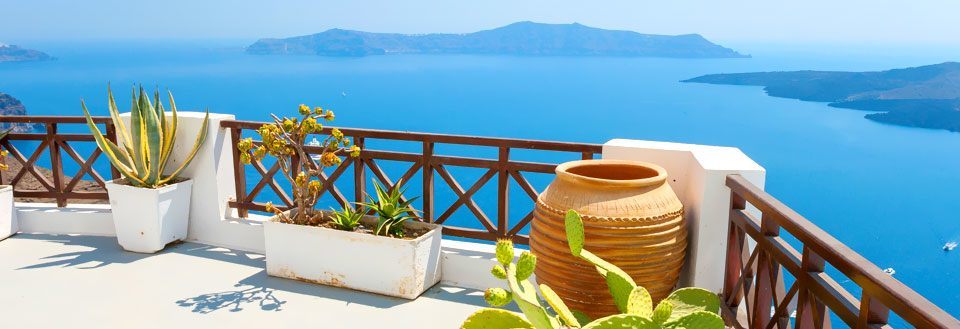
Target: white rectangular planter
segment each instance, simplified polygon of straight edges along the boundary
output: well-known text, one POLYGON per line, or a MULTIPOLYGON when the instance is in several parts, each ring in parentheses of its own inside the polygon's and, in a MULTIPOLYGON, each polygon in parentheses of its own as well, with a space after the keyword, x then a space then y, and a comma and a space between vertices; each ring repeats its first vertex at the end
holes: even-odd
POLYGON ((153 253, 163 249, 168 243, 186 238, 188 227, 192 180, 187 180, 155 189, 135 187, 121 183, 122 179, 106 182, 118 242, 125 250, 144 253, 153 253))
MULTIPOLYGON (((266 259, 268 275, 352 289, 410 299, 414 299, 439 281, 441 277, 440 269, 441 231, 440 225, 411 221, 406 222, 406 227, 420 228, 427 227, 431 230, 418 238, 409 240, 309 226, 289 224, 268 221, 264 225, 266 259)), ((376 218, 367 216, 364 220, 365 224, 375 223, 376 218)))
POLYGON ((3 240, 17 233, 19 230, 17 215, 14 205, 13 191, 13 187, 8 185, 0 185, 0 240, 3 240))

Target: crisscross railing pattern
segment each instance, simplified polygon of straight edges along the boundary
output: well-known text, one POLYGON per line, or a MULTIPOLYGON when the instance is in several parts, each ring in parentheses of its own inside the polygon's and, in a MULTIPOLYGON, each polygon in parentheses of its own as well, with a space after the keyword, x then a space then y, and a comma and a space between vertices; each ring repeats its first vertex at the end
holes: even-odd
MULTIPOLYGON (((12 124, 30 124, 43 127, 45 132, 22 132, 10 133, 0 143, 10 153, 6 163, 17 163, 21 169, 13 174, 9 181, 3 182, 0 176, 0 184, 14 185, 14 197, 53 199, 59 207, 66 207, 68 199, 101 200, 109 200, 105 191, 105 179, 93 166, 102 153, 99 148, 93 147, 91 152, 86 155, 80 153, 70 144, 84 142, 94 144, 94 137, 87 132, 85 118, 77 116, 0 116, 0 122, 12 124), (99 187, 98 191, 76 191, 85 176, 91 177, 94 183, 99 187), (64 172, 64 156, 77 163, 79 169, 73 176, 66 176, 64 172), (34 150, 21 150, 13 141, 31 141, 40 142, 34 150), (23 189, 22 184, 27 176, 39 183, 39 189, 23 189), (65 125, 72 125, 87 133, 72 133, 59 131, 65 125), (44 165, 40 160, 49 157, 49 166, 44 165)), ((105 132, 108 138, 116 142, 115 129, 109 117, 95 117, 94 121, 105 126, 105 132)), ((118 178, 120 174, 111 168, 111 179, 118 178)))
POLYGON ((887 328, 891 311, 916 328, 960 328, 960 322, 798 214, 739 175, 729 175, 726 182, 732 192, 722 309, 727 324, 737 328, 831 328, 831 313, 848 326, 858 328, 887 328), (829 264, 861 289, 861 298, 857 298, 825 272, 829 264), (802 253, 785 240, 784 232, 802 243, 802 253), (748 204, 757 208, 763 214, 758 218, 745 208, 748 204), (793 281, 784 280, 789 273, 793 281), (795 317, 790 316, 795 307, 795 317), (788 288, 784 283, 793 283, 788 288))
MULTIPOLYGON (((477 239, 490 240, 510 238, 519 243, 527 244, 529 238, 520 232, 534 219, 532 211, 520 217, 510 217, 509 186, 513 180, 533 204, 538 196, 538 192, 523 173, 540 173, 553 174, 557 164, 519 161, 510 159, 511 150, 523 149, 561 152, 571 155, 569 160, 590 159, 601 152, 603 146, 596 144, 571 143, 392 131, 339 128, 345 135, 351 137, 363 150, 358 158, 348 158, 322 178, 322 191, 331 194, 340 205, 362 201, 365 195, 368 169, 379 183, 390 189, 403 188, 397 184, 407 185, 416 174, 420 173, 422 178, 422 212, 419 216, 421 220, 442 224, 446 223, 458 209, 465 208, 475 217, 482 228, 444 226, 444 234, 477 239), (435 153, 436 147, 441 144, 497 148, 497 158, 488 158, 449 156, 435 153), (417 153, 370 149, 365 147, 372 140, 394 140, 420 143, 421 152, 417 153), (493 181, 497 184, 497 209, 483 209, 473 198, 480 189, 493 181), (437 209, 434 204, 436 199, 434 188, 438 184, 446 184, 454 193, 455 200, 447 209, 437 209), (480 168, 484 171, 477 180, 466 185, 451 173, 451 167, 480 168), (382 160, 398 161, 410 165, 397 180, 392 180, 377 162, 382 160), (344 179, 345 174, 351 177, 355 192, 350 200, 334 183, 339 179, 344 179)), ((235 146, 242 136, 242 131, 259 128, 263 122, 225 121, 220 126, 231 129, 234 153, 234 167, 236 179, 236 200, 229 202, 230 206, 237 209, 239 217, 247 217, 249 210, 265 211, 265 204, 253 201, 265 189, 272 190, 283 205, 276 205, 281 209, 291 207, 294 203, 274 177, 281 172, 277 164, 270 166, 255 160, 250 165, 261 177, 247 190, 246 167, 239 162, 239 154, 235 146)), ((318 147, 306 147, 308 153, 319 154, 322 150, 318 147)))

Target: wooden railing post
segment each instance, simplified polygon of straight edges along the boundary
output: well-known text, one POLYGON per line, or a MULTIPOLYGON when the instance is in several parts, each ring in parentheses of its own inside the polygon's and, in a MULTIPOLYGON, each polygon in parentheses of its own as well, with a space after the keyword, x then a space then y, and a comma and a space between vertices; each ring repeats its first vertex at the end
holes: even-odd
POLYGON ((363 160, 365 156, 364 151, 365 141, 363 137, 354 137, 354 144, 361 148, 361 154, 355 159, 353 164, 354 166, 354 202, 364 202, 366 187, 366 185, 364 162, 363 160))
MULTIPOLYGON (((802 286, 798 298, 796 324, 796 328, 830 328, 830 318, 828 308, 820 301, 816 297, 809 289, 804 289, 802 286)), ((825 267, 825 260, 814 251, 808 247, 804 246, 802 254, 801 270, 812 273, 820 273, 824 271, 825 267)), ((803 284, 801 281, 796 284, 803 284)))
POLYGON ((58 207, 66 207, 67 203, 64 194, 64 179, 62 159, 60 151, 59 139, 57 135, 57 123, 46 123, 47 133, 47 137, 51 161, 51 167, 55 197, 56 202, 58 207))
MULTIPOLYGON (((723 294, 726 300, 725 304, 734 310, 738 307, 743 296, 742 290, 737 288, 737 282, 740 281, 742 275, 741 270, 744 265, 742 259, 745 247, 745 240, 744 233, 731 221, 729 221, 726 258, 723 290, 723 294)), ((732 192, 730 198, 730 204, 731 216, 733 212, 745 209, 745 200, 735 192, 732 192)))
POLYGON ((499 237, 506 237, 508 231, 509 203, 509 173, 508 169, 509 159, 509 153, 510 149, 507 147, 500 147, 498 155, 498 209, 497 232, 499 237))
POLYGON ((860 311, 857 328, 865 328, 875 326, 881 326, 887 324, 889 315, 889 309, 878 300, 877 300, 867 293, 863 291, 861 299, 860 311))
POLYGON ((434 173, 432 160, 434 149, 434 143, 426 140, 423 143, 422 157, 423 156, 422 164, 423 194, 422 201, 423 221, 428 222, 433 222, 434 210, 434 173))
MULTIPOLYGON (((117 142, 116 128, 112 123, 105 123, 106 131, 106 138, 119 146, 121 145, 117 142)), ((111 164, 110 168, 111 172, 111 179, 116 179, 120 178, 120 172, 115 168, 111 164)))
MULTIPOLYGON (((236 127, 230 128, 231 132, 231 142, 230 146, 233 154, 233 165, 235 182, 236 203, 241 204, 247 202, 246 197, 246 180, 245 167, 240 159, 240 152, 237 146, 242 137, 242 129, 236 127)), ((237 206, 237 215, 242 218, 248 217, 249 212, 246 206, 237 206)))

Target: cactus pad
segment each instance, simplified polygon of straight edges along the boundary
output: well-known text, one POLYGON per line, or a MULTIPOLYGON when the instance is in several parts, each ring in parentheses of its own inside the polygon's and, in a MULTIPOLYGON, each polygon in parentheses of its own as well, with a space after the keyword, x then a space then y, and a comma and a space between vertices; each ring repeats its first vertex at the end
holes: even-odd
POLYGON ((630 293, 627 301, 625 313, 650 318, 653 313, 653 303, 652 298, 648 291, 645 288, 637 286, 630 293))
POLYGON ((474 313, 465 320, 460 329, 516 329, 516 328, 531 329, 535 328, 531 324, 519 316, 509 311, 497 309, 484 309, 474 313))
POLYGON ((718 296, 708 290, 700 288, 694 288, 692 287, 679 289, 670 294, 665 300, 670 302, 674 308, 669 321, 674 321, 686 315, 699 311, 703 311, 715 314, 719 313, 720 301, 718 296))
POLYGON ((566 214, 565 219, 565 228, 569 247, 573 255, 579 257, 583 248, 585 236, 583 223, 580 214, 573 210, 569 210, 566 214))
POLYGON ((668 301, 661 301, 654 310, 651 317, 653 321, 659 324, 665 323, 669 319, 673 309, 673 305, 668 301))
POLYGON ((636 329, 660 329, 659 325, 646 318, 634 315, 622 314, 618 315, 613 315, 596 320, 583 327, 583 329, 623 329, 627 328, 636 329))
POLYGON ((669 322, 663 325, 664 328, 677 329, 724 329, 725 327, 724 322, 720 316, 716 314, 704 311, 696 311, 671 322, 669 322))
POLYGON ((580 322, 578 319, 563 302, 561 298, 548 286, 541 284, 539 286, 541 294, 546 301, 553 309, 557 314, 562 322, 569 327, 580 327, 580 322))
POLYGON ((520 256, 517 262, 517 280, 525 280, 529 278, 534 272, 536 264, 536 256, 531 253, 525 250, 520 256))
POLYGON ((514 254, 514 249, 512 241, 506 239, 502 239, 497 241, 495 251, 496 249, 496 258, 501 265, 505 266, 513 262, 514 254))
POLYGON ((501 307, 509 304, 512 299, 512 293, 509 292, 501 288, 496 287, 494 288, 490 288, 485 291, 484 296, 485 301, 492 306, 497 307, 501 307))

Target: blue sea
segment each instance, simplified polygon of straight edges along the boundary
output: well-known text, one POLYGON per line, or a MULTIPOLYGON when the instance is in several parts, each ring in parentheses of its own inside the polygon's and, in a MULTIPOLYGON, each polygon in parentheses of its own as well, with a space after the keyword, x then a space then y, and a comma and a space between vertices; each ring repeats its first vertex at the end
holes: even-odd
POLYGON ((830 108, 822 104, 766 96, 760 87, 685 84, 678 81, 704 74, 778 70, 876 70, 930 64, 960 59, 960 49, 854 47, 833 45, 828 47, 749 44, 731 46, 754 57, 746 59, 682 59, 595 57, 429 56, 380 56, 356 58, 249 56, 241 48, 251 40, 221 40, 213 41, 159 41, 63 42, 39 41, 25 46, 41 49, 60 59, 50 62, 0 64, 0 91, 18 97, 32 115, 79 115, 81 97, 97 114, 106 114, 106 85, 111 82, 120 97, 121 110, 129 103, 128 89, 133 83, 173 90, 180 109, 199 109, 236 114, 239 119, 266 121, 268 113, 292 114, 300 103, 334 108, 339 126, 599 143, 616 137, 738 147, 767 169, 766 190, 881 267, 894 269, 897 277, 954 315, 960 314, 960 250, 947 254, 941 248, 946 242, 960 240, 960 133, 879 124, 863 118, 865 112, 830 108))

